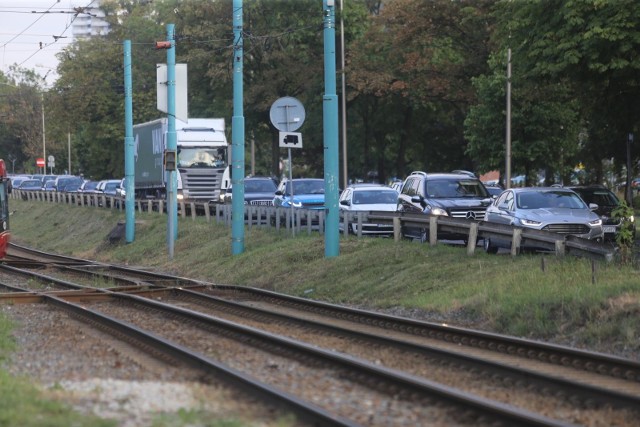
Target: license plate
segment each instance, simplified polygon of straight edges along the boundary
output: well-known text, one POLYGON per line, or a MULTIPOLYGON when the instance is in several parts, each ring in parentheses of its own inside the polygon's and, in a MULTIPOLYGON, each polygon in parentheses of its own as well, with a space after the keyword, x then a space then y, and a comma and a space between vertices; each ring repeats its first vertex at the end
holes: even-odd
POLYGON ((604 229, 604 233, 615 233, 616 231, 616 227, 614 226, 605 226, 604 229))

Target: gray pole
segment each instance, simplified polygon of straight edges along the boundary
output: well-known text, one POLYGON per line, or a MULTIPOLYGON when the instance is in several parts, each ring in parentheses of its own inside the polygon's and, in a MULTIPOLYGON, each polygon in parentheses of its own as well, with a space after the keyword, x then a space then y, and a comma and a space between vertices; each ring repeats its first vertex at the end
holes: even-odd
POLYGON ((71 141, 70 132, 68 132, 68 168, 69 174, 72 174, 71 169, 71 141))
POLYGON ((506 120, 506 142, 505 165, 505 180, 504 185, 506 190, 511 187, 511 50, 509 47, 507 57, 507 90, 506 99, 507 103, 506 120))

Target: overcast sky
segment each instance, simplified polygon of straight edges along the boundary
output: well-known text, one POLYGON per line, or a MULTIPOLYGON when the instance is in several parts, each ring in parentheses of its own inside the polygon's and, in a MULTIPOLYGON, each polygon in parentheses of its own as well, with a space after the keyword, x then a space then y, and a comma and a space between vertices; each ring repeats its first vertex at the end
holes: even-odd
POLYGON ((55 54, 72 42, 72 34, 71 23, 74 17, 72 10, 73 5, 87 6, 92 0, 0 0, 0 70, 6 74, 13 63, 25 68, 32 69, 42 76, 49 72, 46 81, 49 86, 57 76, 54 69, 58 66, 55 54))

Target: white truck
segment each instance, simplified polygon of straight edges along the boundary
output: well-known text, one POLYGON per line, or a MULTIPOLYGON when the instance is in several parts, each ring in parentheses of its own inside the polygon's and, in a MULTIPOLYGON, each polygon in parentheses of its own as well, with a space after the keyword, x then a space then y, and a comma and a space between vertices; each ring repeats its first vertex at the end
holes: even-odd
MULTIPOLYGON (((228 146, 225 130, 225 120, 218 118, 194 118, 184 122, 176 119, 177 160, 178 182, 177 192, 178 202, 219 202, 230 182, 228 162, 228 146)), ((163 157, 167 142, 168 119, 164 118, 135 125, 133 129, 135 148, 135 187, 136 199, 166 198, 166 179, 168 175, 164 169, 163 157)))

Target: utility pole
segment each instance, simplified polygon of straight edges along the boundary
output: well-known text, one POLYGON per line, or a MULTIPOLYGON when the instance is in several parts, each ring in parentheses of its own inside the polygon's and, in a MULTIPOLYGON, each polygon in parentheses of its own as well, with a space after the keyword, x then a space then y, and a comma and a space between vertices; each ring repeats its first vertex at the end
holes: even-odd
POLYGON ((244 192, 245 158, 244 151, 245 125, 243 111, 243 6, 242 0, 233 0, 233 31, 234 35, 233 66, 233 106, 232 129, 232 157, 231 161, 232 167, 231 173, 232 191, 232 254, 236 255, 244 253, 244 192))
POLYGON ((507 104, 506 111, 506 139, 505 162, 505 177, 504 188, 508 190, 511 186, 511 49, 508 47, 507 60, 507 79, 506 100, 507 104))
POLYGON ((341 96, 342 118, 342 124, 343 172, 343 189, 348 186, 347 136, 346 98, 345 57, 344 25, 344 17, 343 8, 345 0, 340 0, 340 25, 341 55, 341 96))
POLYGON ((125 98, 124 102, 125 112, 125 136, 124 140, 125 150, 125 221, 125 238, 127 243, 132 243, 135 238, 135 143, 133 135, 133 117, 132 94, 131 40, 125 40, 123 45, 124 51, 124 90, 125 98))
POLYGON ((339 126, 338 115, 338 102, 336 92, 335 24, 335 0, 323 0, 324 27, 323 31, 324 37, 324 68, 325 90, 323 98, 323 124, 324 158, 325 204, 326 217, 325 238, 325 258, 339 256, 339 215, 338 202, 339 176, 338 153, 338 130, 339 126))

